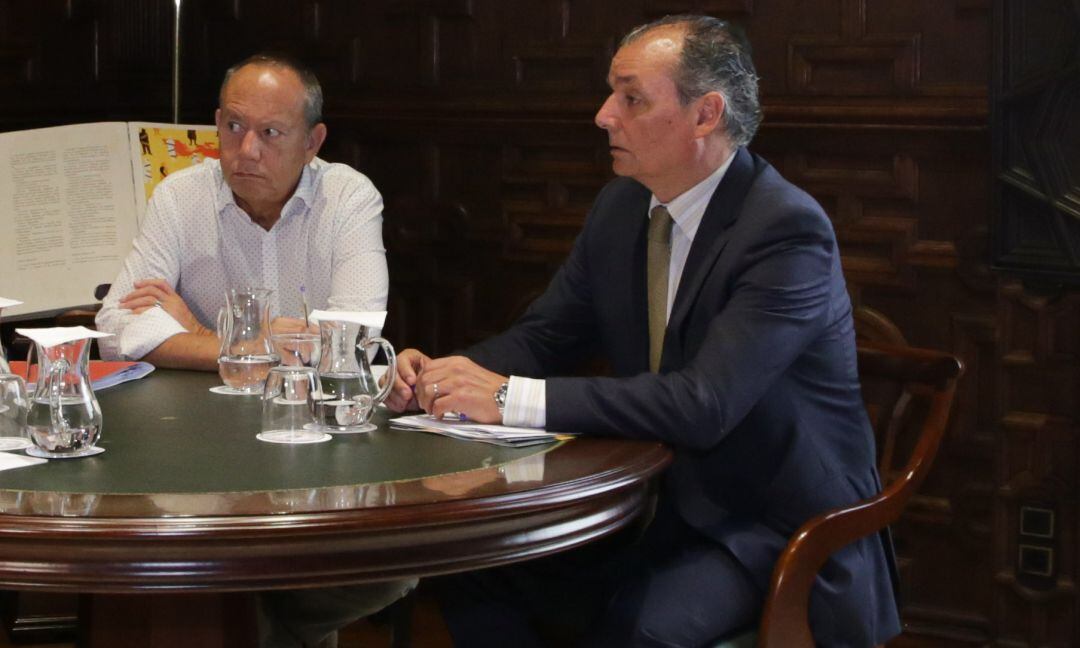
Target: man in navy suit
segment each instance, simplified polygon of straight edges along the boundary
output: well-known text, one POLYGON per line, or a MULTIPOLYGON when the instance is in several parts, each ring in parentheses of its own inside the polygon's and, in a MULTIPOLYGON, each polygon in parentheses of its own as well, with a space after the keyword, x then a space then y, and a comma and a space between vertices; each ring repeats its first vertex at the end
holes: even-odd
MULTIPOLYGON (((872 434, 860 396, 851 310, 832 226, 819 205, 746 148, 760 121, 756 76, 745 41, 724 22, 709 17, 677 16, 638 27, 625 38, 609 69, 610 94, 595 118, 608 135, 616 178, 601 191, 569 256, 545 292, 509 330, 456 356, 434 360, 415 350, 403 351, 391 407, 418 406, 431 413, 460 412, 474 420, 667 442, 676 456, 661 485, 656 516, 642 537, 630 543, 612 541, 545 560, 461 577, 443 607, 459 645, 543 645, 534 627, 575 617, 592 630, 585 643, 616 646, 701 646, 753 625, 758 617, 774 563, 793 531, 815 514, 868 497, 878 491, 872 434), (575 362, 591 351, 603 354, 614 377, 568 377, 575 362)), ((824 566, 811 599, 811 624, 817 643, 832 646, 872 646, 899 633, 889 546, 876 534, 842 550, 824 566)))

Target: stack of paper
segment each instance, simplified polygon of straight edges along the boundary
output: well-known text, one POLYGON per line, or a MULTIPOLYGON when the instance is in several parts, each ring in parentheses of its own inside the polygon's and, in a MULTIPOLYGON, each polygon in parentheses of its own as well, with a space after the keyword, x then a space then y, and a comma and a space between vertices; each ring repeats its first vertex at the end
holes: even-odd
POLYGON ((422 431, 464 440, 477 441, 510 447, 520 447, 545 443, 572 438, 572 435, 550 432, 541 429, 514 427, 499 425, 483 424, 445 419, 438 419, 425 414, 392 418, 390 424, 392 428, 422 431))
POLYGON ((114 386, 122 383, 140 379, 154 371, 155 367, 147 362, 123 363, 128 366, 119 366, 121 362, 111 361, 102 361, 102 373, 110 365, 117 365, 118 367, 100 376, 95 375, 95 362, 91 361, 90 366, 90 372, 92 380, 92 385, 95 390, 99 390, 114 386))

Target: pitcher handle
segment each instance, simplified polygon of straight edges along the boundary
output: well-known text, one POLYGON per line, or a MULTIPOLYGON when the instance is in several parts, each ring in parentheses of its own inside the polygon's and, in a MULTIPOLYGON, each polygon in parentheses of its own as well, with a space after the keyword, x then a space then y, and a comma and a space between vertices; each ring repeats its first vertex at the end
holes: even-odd
POLYGON ((227 355, 229 350, 226 347, 231 336, 231 319, 228 307, 226 306, 219 309, 217 316, 215 331, 219 339, 219 357, 227 355))
POLYGON ((40 376, 38 381, 48 385, 50 412, 50 418, 54 431, 66 437, 70 427, 63 415, 62 406, 63 375, 70 366, 66 359, 60 358, 54 364, 47 378, 40 376))
POLYGON ((37 392, 37 388, 41 385, 40 375, 36 377, 32 383, 31 378, 31 369, 34 363, 37 358, 36 343, 31 343, 28 349, 25 370, 25 381, 29 398, 33 398, 37 392), (34 388, 34 392, 29 391, 32 384, 34 388))
POLYGON ((389 341, 382 337, 374 337, 369 339, 364 346, 366 352, 369 347, 376 344, 381 347, 388 360, 387 378, 388 378, 374 399, 376 404, 381 403, 389 394, 393 387, 396 374, 396 354, 393 347, 389 341))

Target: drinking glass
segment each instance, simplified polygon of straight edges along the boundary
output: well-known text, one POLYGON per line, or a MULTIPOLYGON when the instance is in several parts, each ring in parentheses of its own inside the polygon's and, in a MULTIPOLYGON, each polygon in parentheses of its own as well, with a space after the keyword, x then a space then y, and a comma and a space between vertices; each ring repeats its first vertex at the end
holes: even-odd
POLYGON ((318 367, 321 347, 319 334, 311 333, 282 333, 272 335, 272 340, 274 347, 278 354, 282 365, 313 367, 318 367))
POLYGON ((264 386, 261 431, 257 436, 259 440, 273 443, 294 444, 316 443, 329 440, 331 436, 317 428, 314 412, 314 398, 319 386, 318 372, 312 367, 280 365, 270 369, 264 386))
POLYGON ((26 417, 29 404, 25 383, 21 377, 13 374, 0 374, 0 451, 11 451, 25 449, 33 445, 26 427, 26 417))

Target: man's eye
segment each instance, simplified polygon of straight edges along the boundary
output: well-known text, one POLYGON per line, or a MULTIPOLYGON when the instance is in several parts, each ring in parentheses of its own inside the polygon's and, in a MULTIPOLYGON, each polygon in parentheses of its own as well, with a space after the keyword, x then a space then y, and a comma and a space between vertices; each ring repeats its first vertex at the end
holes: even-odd
POLYGON ((227 129, 232 133, 238 133, 243 129, 237 122, 231 121, 227 125, 227 129))
POLYGON ((640 98, 634 95, 625 95, 625 100, 628 105, 635 105, 640 103, 640 98))
POLYGON ((264 132, 267 137, 274 138, 279 137, 282 133, 278 129, 274 128, 267 128, 264 132))

